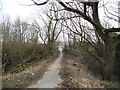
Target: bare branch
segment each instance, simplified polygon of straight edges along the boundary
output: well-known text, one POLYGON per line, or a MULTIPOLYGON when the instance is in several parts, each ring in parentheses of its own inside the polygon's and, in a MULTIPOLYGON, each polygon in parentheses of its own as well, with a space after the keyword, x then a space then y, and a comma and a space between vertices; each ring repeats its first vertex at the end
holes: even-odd
POLYGON ((104 29, 105 34, 106 33, 107 34, 113 32, 120 32, 120 28, 116 28, 112 27, 114 28, 104 29))
POLYGON ((57 19, 52 19, 55 20, 65 20, 74 18, 81 17, 79 15, 77 16, 69 17, 65 17, 57 19))
POLYGON ((35 2, 37 1, 31 0, 35 3, 33 4, 40 6, 41 5, 45 5, 49 0, 44 1, 46 2, 40 3, 35 2))

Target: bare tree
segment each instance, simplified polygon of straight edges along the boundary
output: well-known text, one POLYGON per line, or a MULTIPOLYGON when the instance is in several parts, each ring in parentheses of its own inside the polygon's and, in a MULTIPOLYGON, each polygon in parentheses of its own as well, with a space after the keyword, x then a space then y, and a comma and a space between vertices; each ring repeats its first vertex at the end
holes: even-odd
MULTIPOLYGON (((110 33, 113 32, 120 32, 120 28, 115 28, 105 29, 101 24, 100 19, 99 21, 98 6, 99 2, 78 2, 76 3, 80 3, 85 6, 83 9, 76 8, 76 6, 72 7, 74 6, 71 6, 67 3, 65 3, 60 0, 58 2, 62 7, 63 5, 64 10, 74 13, 81 16, 83 18, 87 21, 92 24, 95 29, 97 33, 102 39, 104 41, 105 47, 105 54, 103 68, 102 73, 103 79, 108 80, 110 80, 111 76, 113 72, 114 64, 114 58, 115 54, 114 47, 114 40, 110 33), (92 15, 87 14, 86 11, 87 11, 86 7, 87 5, 90 9, 91 7, 92 13, 92 15)), ((49 0, 47 0, 45 3, 39 4, 38 3, 34 1, 35 4, 38 5, 42 5, 46 4, 49 0)))
POLYGON ((14 42, 15 41, 20 41, 21 43, 26 41, 25 40, 26 31, 28 27, 28 23, 24 21, 21 21, 19 17, 15 20, 15 21, 13 25, 13 29, 15 30, 12 30, 13 38, 12 36, 14 42))

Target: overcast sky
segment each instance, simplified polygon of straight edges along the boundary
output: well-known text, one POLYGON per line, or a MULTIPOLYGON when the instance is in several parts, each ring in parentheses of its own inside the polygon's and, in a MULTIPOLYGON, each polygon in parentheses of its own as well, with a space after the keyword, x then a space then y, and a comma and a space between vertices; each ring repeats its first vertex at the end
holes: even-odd
POLYGON ((21 4, 27 4, 25 5, 30 4, 31 4, 30 0, 1 0, 2 4, 2 11, 0 12, 0 16, 4 17, 8 17, 9 16, 13 19, 14 19, 19 16, 20 17, 25 18, 23 19, 27 18, 25 19, 32 17, 32 15, 33 17, 32 12, 36 10, 34 8, 36 7, 30 6, 26 6, 21 4))
MULTIPOLYGON (((0 18, 5 17, 9 17, 13 19, 13 20, 17 18, 15 17, 19 17, 18 16, 25 20, 27 20, 34 19, 36 15, 35 16, 36 10, 36 8, 41 8, 44 6, 37 7, 39 6, 25 6, 25 4, 28 5, 32 4, 31 0, 1 0, 2 6, 2 11, 0 11, 0 18)), ((99 11, 100 17, 100 18, 104 18, 104 19, 106 18, 102 16, 104 16, 102 7, 99 11)), ((120 1, 120 0, 103 0, 106 2, 109 1, 113 1, 117 3, 119 1, 120 1)), ((109 5, 108 3, 108 7, 115 7, 114 4, 110 3, 109 5)), ((113 23, 114 27, 115 26, 119 25, 117 23, 113 23)), ((116 9, 118 7, 116 4, 116 9)), ((40 1, 44 1, 46 0, 42 0, 40 1)), ((114 21, 109 21, 112 22, 114 21)))

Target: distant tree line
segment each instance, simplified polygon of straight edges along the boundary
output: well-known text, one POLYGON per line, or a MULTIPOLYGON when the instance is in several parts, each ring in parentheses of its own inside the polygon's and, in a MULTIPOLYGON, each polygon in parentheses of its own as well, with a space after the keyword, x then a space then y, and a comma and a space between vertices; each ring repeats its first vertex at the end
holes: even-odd
MULTIPOLYGON (((3 72, 8 72, 8 71, 13 73, 15 72, 19 72, 19 70, 16 70, 21 68, 21 66, 24 67, 29 65, 33 62, 42 60, 44 58, 49 58, 50 56, 54 56, 58 51, 57 47, 57 43, 58 37, 61 32, 62 29, 60 28, 59 30, 58 26, 60 27, 59 23, 56 21, 55 23, 53 20, 53 14, 52 15, 50 11, 46 14, 45 14, 48 18, 46 22, 41 16, 42 23, 43 21, 44 23, 42 26, 35 20, 31 23, 28 22, 20 19, 19 16, 15 21, 11 21, 10 18, 3 18, 2 22, 0 24, 0 30, 2 34, 3 39, 2 42, 2 66, 3 72), (41 28, 42 27, 44 28, 41 28)), ((57 17, 57 13, 54 13, 56 16, 57 17)))

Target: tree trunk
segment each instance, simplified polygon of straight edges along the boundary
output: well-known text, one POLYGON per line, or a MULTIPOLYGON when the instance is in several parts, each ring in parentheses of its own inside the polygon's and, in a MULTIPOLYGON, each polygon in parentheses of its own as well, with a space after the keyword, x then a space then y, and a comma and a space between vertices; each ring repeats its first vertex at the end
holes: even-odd
POLYGON ((98 14, 98 3, 94 3, 92 4, 93 6, 92 5, 93 11, 93 19, 98 25, 95 26, 96 30, 96 31, 101 38, 103 39, 105 46, 105 50, 104 63, 102 69, 102 74, 103 80, 109 80, 110 81, 113 71, 114 67, 114 63, 115 59, 114 56, 115 58, 114 42, 113 38, 108 34, 106 34, 102 32, 103 28, 100 23, 99 17, 98 14))
POLYGON ((110 80, 111 76, 113 72, 115 58, 114 60, 115 53, 114 48, 114 43, 113 39, 109 34, 105 34, 103 31, 104 28, 102 26, 99 19, 98 8, 98 3, 100 2, 92 2, 86 5, 93 7, 92 8, 92 12, 93 10, 92 17, 93 15, 93 20, 90 18, 85 14, 84 14, 80 11, 79 10, 67 7, 68 6, 63 3, 63 2, 59 2, 59 4, 60 4, 66 9, 64 10, 70 11, 74 13, 76 13, 80 15, 86 20, 92 24, 96 29, 96 31, 101 38, 103 39, 105 46, 105 56, 104 60, 105 60, 103 67, 102 72, 103 79, 110 80))
POLYGON ((120 39, 119 37, 117 42, 116 40, 115 47, 115 68, 116 68, 115 72, 118 77, 117 81, 118 80, 119 83, 120 81, 120 39))
POLYGON ((107 34, 105 38, 105 43, 104 41, 105 45, 105 53, 104 60, 105 60, 102 70, 102 74, 103 80, 109 80, 110 81, 113 71, 114 67, 114 63, 115 59, 114 57, 115 57, 114 42, 112 36, 111 38, 109 34, 107 34))

